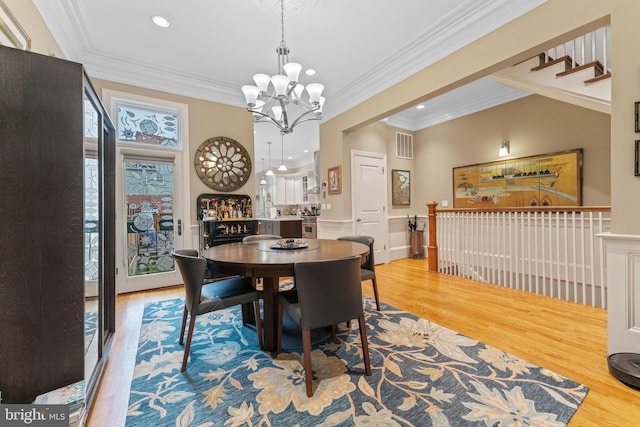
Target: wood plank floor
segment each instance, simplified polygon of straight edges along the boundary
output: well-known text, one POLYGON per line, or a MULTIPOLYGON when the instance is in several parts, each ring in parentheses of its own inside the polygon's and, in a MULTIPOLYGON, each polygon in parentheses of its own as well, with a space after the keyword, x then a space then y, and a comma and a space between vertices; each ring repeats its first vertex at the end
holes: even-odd
MULTIPOLYGON (((640 392, 625 386, 609 374, 606 361, 607 347, 607 314, 604 310, 448 276, 427 272, 427 260, 404 259, 376 267, 381 301, 407 311, 561 374, 588 386, 590 390, 584 402, 570 422, 569 426, 640 426, 640 392)), ((147 302, 183 296, 181 288, 175 288, 121 295, 117 299, 117 330, 102 380, 86 425, 90 427, 113 427, 124 426, 129 392, 143 307, 147 302)), ((371 286, 366 281, 362 286, 365 294, 372 296, 371 286)))

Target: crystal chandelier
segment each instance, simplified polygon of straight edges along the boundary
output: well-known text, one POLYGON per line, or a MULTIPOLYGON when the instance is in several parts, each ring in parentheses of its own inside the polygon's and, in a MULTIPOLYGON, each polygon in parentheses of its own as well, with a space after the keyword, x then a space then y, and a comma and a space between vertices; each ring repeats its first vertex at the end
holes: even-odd
POLYGON ((245 96, 248 110, 253 114, 254 122, 268 122, 277 126, 282 135, 291 133, 296 125, 311 120, 321 120, 322 109, 325 99, 321 96, 324 86, 319 83, 310 83, 306 87, 298 82, 302 66, 297 63, 289 62, 288 56, 289 50, 284 39, 284 0, 281 0, 281 34, 282 38, 280 44, 276 49, 278 57, 278 74, 271 76, 261 73, 253 75, 254 85, 246 85, 241 88, 245 96), (307 102, 302 98, 306 88, 307 102))

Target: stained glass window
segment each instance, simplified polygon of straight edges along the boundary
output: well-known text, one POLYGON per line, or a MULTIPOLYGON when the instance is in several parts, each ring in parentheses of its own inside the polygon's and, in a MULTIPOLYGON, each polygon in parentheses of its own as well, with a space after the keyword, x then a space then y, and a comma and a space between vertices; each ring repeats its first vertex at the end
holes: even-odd
POLYGON ((126 192, 128 256, 128 276, 136 276, 171 271, 175 268, 170 252, 174 247, 174 187, 173 164, 142 162, 125 160, 125 188, 126 192))
POLYGON ((176 148, 180 145, 179 137, 180 119, 179 114, 173 111, 157 109, 122 103, 116 103, 116 109, 117 133, 119 141, 165 147, 176 148))

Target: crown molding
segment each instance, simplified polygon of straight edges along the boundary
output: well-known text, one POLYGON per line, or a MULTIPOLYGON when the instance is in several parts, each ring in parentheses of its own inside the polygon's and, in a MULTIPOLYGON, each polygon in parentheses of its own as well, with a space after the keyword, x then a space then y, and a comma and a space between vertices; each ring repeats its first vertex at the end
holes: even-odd
POLYGON ((331 99, 331 103, 326 105, 323 113, 327 119, 344 112, 367 99, 416 73, 479 38, 546 2, 548 0, 533 0, 529 1, 491 0, 478 1, 468 0, 433 26, 424 31, 421 35, 382 61, 375 67, 350 84, 340 90, 340 93, 331 99))
MULTIPOLYGON (((480 37, 547 1, 543 0, 466 0, 456 9, 426 30, 421 35, 382 60, 378 65, 341 89, 326 104, 323 113, 326 121, 366 100, 374 94, 386 89, 480 37)), ((90 76, 117 82, 241 107, 245 107, 241 91, 235 86, 211 79, 158 67, 141 66, 134 62, 121 60, 98 51, 93 47, 86 28, 88 24, 81 1, 53 2, 46 0, 33 0, 37 8, 46 21, 67 59, 83 63, 90 76)))

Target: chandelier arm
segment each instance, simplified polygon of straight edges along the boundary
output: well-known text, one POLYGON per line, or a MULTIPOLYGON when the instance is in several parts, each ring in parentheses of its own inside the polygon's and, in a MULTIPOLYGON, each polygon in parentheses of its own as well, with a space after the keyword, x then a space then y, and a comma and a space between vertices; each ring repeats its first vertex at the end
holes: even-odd
POLYGON ((284 124, 279 127, 282 129, 289 129, 288 120, 288 118, 286 106, 283 98, 278 96, 277 100, 279 103, 282 110, 282 122, 284 124))
POLYGON ((261 116, 274 124, 279 128, 282 130, 283 128, 279 122, 267 114, 264 113, 259 111, 253 110, 249 108, 248 107, 248 111, 254 114, 257 114, 261 116))
POLYGON ((299 123, 302 123, 311 120, 319 120, 322 118, 320 117, 316 117, 306 118, 305 120, 301 120, 308 115, 316 111, 319 107, 317 109, 311 110, 306 111, 297 118, 292 124, 290 128, 291 132, 295 126, 299 123))

